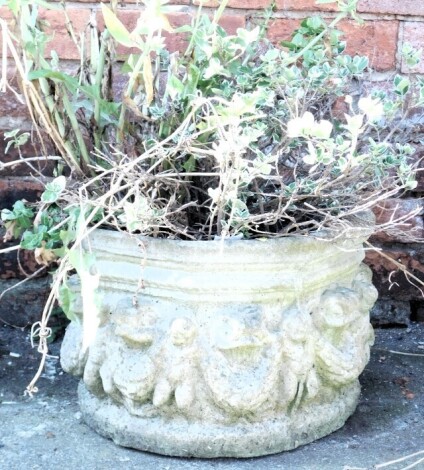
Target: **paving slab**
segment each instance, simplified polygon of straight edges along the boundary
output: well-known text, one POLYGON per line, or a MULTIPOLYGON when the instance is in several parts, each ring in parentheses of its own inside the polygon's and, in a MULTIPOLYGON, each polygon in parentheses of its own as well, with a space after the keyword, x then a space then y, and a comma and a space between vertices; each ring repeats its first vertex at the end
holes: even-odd
MULTIPOLYGON (((39 391, 33 398, 23 395, 23 391, 37 369, 39 358, 36 349, 31 349, 29 331, 0 326, 0 470, 66 470, 70 469, 97 470, 209 470, 213 469, 228 470, 325 470, 372 469, 374 465, 397 459, 424 449, 424 324, 414 324, 406 329, 377 329, 371 360, 361 377, 362 389, 361 400, 356 412, 342 429, 320 440, 292 451, 260 458, 242 459, 217 459, 203 460, 166 457, 119 447, 112 442, 98 435, 85 425, 79 412, 76 394, 78 380, 64 373, 57 358, 49 358, 44 374, 38 383, 39 391)), ((390 470, 400 470, 416 462, 415 469, 424 469, 424 453, 384 468, 390 470)), ((59 355, 60 340, 51 345, 52 354, 59 355)))

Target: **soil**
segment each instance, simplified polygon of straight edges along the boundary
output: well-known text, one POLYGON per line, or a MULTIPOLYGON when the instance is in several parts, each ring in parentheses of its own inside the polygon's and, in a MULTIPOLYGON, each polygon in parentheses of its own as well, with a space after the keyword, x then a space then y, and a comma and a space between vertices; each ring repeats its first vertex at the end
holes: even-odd
POLYGON ((76 391, 78 380, 62 372, 59 361, 60 339, 51 344, 52 357, 48 359, 44 373, 38 384, 39 392, 32 397, 25 396, 23 392, 37 370, 40 357, 36 349, 31 349, 29 331, 0 325, 0 468, 11 470, 63 470, 81 468, 88 470, 142 469, 147 470, 218 469, 326 470, 371 469, 374 465, 394 460, 422 450, 421 454, 383 468, 390 470, 400 470, 415 462, 416 466, 407 468, 424 469, 424 346, 424 324, 414 322, 408 329, 381 329, 376 331, 376 342, 373 348, 371 360, 361 377, 362 397, 356 412, 342 429, 320 440, 292 451, 255 459, 216 459, 208 460, 171 458, 118 447, 110 441, 98 435, 83 423, 77 404, 76 391))

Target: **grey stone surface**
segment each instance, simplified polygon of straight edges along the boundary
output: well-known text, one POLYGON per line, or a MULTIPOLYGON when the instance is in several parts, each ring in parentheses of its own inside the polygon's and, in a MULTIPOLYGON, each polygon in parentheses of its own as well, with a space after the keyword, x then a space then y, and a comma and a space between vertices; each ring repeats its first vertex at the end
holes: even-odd
POLYGON ((61 351, 63 369, 81 376, 80 403, 86 422, 99 432, 125 446, 177 456, 212 457, 249 457, 289 450, 337 430, 354 411, 359 393, 358 377, 369 360, 369 349, 374 339, 368 312, 377 297, 369 268, 361 264, 364 254, 361 237, 330 240, 296 237, 264 241, 186 242, 175 240, 137 238, 114 232, 98 230, 89 239, 96 260, 87 272, 79 270, 71 310, 76 319, 68 328, 61 351), (299 271, 300 261, 307 258, 309 263, 299 271))
POLYGON ((81 382, 79 388, 79 399, 83 418, 87 424, 101 434, 114 440, 114 442, 122 446, 136 448, 171 456, 212 458, 221 456, 232 457, 247 457, 277 453, 283 450, 289 450, 313 441, 333 432, 341 427, 356 408, 361 387, 356 382, 346 387, 329 403, 316 403, 310 407, 296 410, 295 416, 287 416, 285 420, 279 416, 251 424, 247 418, 239 419, 232 424, 222 425, 199 421, 191 422, 182 416, 176 416, 166 422, 156 416, 140 418, 131 414, 123 407, 118 405, 110 399, 100 399, 91 394, 81 382))
MULTIPOLYGON (((326 437, 295 450, 260 458, 238 459, 212 459, 208 460, 167 457, 120 447, 91 430, 83 421, 77 402, 78 380, 62 372, 58 359, 49 358, 47 369, 38 385, 40 390, 32 399, 23 395, 23 391, 35 372, 40 357, 35 350, 31 350, 27 332, 0 327, 0 468, 10 470, 180 470, 343 470, 350 466, 370 470, 373 465, 389 461, 424 449, 424 357, 395 354, 388 351, 423 354, 424 326, 413 324, 410 329, 397 329, 377 330, 371 360, 361 376, 362 394, 358 408, 343 428, 326 437), (10 352, 21 356, 10 356, 10 352)), ((390 466, 386 470, 399 470, 416 461, 418 457, 390 466)), ((57 355, 60 344, 52 344, 52 354, 57 355)))
POLYGON ((371 311, 371 321, 374 326, 409 326, 411 319, 411 306, 409 301, 401 301, 390 299, 382 299, 378 299, 371 311))

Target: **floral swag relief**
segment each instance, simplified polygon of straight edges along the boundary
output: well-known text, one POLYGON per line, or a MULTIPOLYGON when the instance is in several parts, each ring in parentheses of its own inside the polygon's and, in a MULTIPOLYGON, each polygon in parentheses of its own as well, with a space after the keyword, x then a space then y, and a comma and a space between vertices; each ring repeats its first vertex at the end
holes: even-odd
POLYGON ((126 300, 121 293, 113 308, 103 305, 103 317, 94 340, 86 352, 82 351, 83 322, 72 322, 67 332, 62 351, 62 365, 66 371, 82 376, 86 388, 99 399, 109 398, 117 404, 122 404, 131 415, 146 417, 182 416, 190 422, 198 421, 225 424, 246 418, 249 422, 259 422, 274 416, 291 416, 298 410, 307 409, 317 403, 330 402, 346 388, 353 385, 369 360, 369 349, 373 342, 373 332, 369 320, 369 311, 377 297, 376 289, 371 285, 369 268, 362 266, 350 286, 333 285, 299 305, 294 304, 280 311, 268 304, 258 303, 235 309, 234 315, 229 308, 205 314, 200 306, 167 308, 165 315, 158 305, 148 301, 132 307, 128 293, 126 300))

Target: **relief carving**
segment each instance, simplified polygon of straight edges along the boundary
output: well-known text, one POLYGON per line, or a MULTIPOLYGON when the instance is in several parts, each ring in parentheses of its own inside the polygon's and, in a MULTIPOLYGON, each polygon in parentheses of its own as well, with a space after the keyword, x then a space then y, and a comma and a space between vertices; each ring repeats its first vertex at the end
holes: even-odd
POLYGON ((354 281, 351 288, 341 287, 336 287, 326 290, 322 295, 318 306, 312 314, 313 323, 318 333, 316 345, 316 363, 319 374, 326 383, 334 386, 347 384, 357 379, 369 360, 370 348, 374 339, 374 333, 369 321, 369 312, 377 297, 376 289, 367 281, 368 269, 364 267, 354 281))
POLYGON ((313 301, 309 300, 278 311, 266 305, 259 304, 236 309, 234 314, 228 309, 205 316, 196 309, 180 315, 172 311, 163 317, 157 306, 132 307, 125 301, 117 306, 100 326, 87 354, 80 356, 82 328, 79 324, 70 325, 65 344, 67 358, 62 360, 64 368, 77 374, 82 374, 85 385, 96 396, 107 396, 124 405, 129 412, 136 415, 177 414, 187 417, 207 415, 209 420, 220 421, 242 416, 258 422, 269 410, 277 410, 281 413, 290 414, 303 407, 322 400, 322 389, 336 390, 356 380, 369 359, 369 348, 373 340, 373 333, 369 321, 369 311, 376 298, 376 292, 370 282, 368 269, 362 269, 350 285, 338 285, 328 288, 313 301), (315 305, 308 309, 305 305, 315 305))

